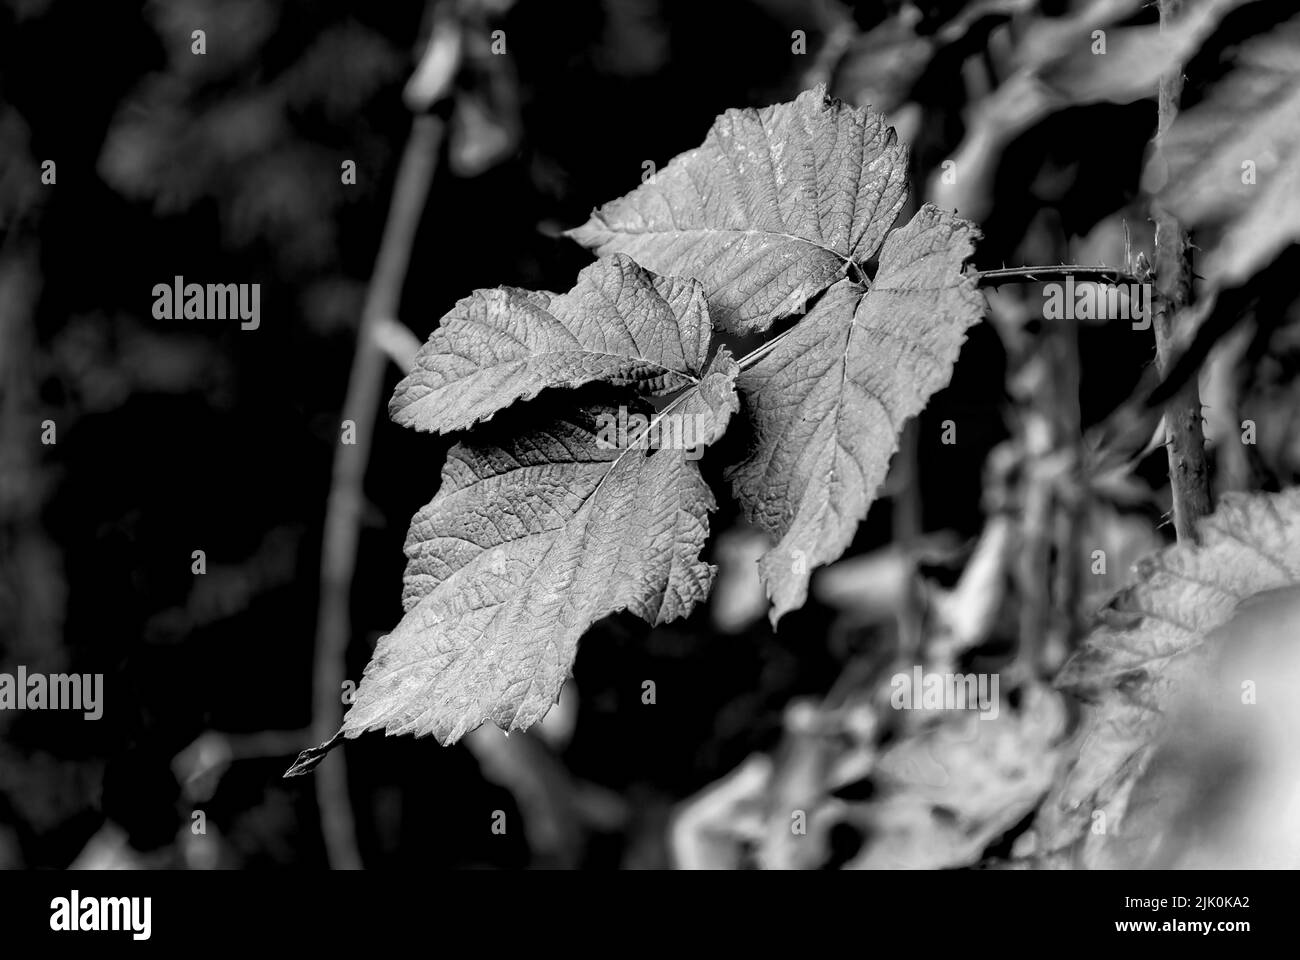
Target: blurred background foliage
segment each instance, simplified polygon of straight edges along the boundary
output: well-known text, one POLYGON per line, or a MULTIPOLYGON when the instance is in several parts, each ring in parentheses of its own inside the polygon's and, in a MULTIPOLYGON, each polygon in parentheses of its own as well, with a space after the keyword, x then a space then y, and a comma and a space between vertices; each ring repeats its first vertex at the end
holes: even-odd
MULTIPOLYGON (((885 111, 911 149, 915 193, 981 223, 979 266, 1108 262, 1152 248, 1143 166, 1155 128, 1158 67, 1186 58, 1188 109, 1212 96, 1249 38, 1279 28, 1286 4, 1208 3, 1204 20, 1158 47, 1154 5, 1127 0, 565 0, 355 3, 351 0, 7 0, 0 24, 0 668, 105 673, 105 717, 0 712, 0 866, 322 867, 326 861, 311 782, 279 777, 307 735, 323 515, 357 325, 411 116, 403 96, 428 99, 448 128, 398 317, 420 339, 469 290, 505 284, 564 291, 589 255, 559 235, 702 137, 721 110, 786 100, 818 81, 844 100, 885 111), (262 325, 153 319, 151 288, 179 274, 193 282, 260 282, 262 325), (194 549, 207 551, 207 575, 190 574, 194 549), (44 419, 57 424, 57 445, 39 444, 44 419), (1092 53, 1093 30, 1107 31, 1107 56, 1092 53), (191 53, 193 29, 206 30, 206 54, 191 53), (506 55, 491 54, 493 30, 505 31, 506 55), (55 161, 57 182, 41 184, 42 162, 55 161)), ((1153 362, 1153 341, 1123 325, 1084 321, 1066 335, 1043 328, 1040 286, 992 291, 988 323, 973 330, 951 383, 907 432, 888 483, 845 558, 814 580, 814 599, 772 633, 752 565, 763 545, 724 498, 713 523, 718 580, 711 602, 686 621, 657 629, 620 615, 590 631, 557 714, 507 749, 491 730, 452 750, 407 738, 366 737, 346 747, 359 848, 367 866, 959 866, 1016 860, 1038 804, 1059 772, 1071 705, 1046 685, 1098 602, 1122 584, 1131 561, 1170 539, 1165 456, 1159 446, 1082 485, 1054 458, 1126 400, 1153 362), (1009 708, 996 722, 960 715, 937 726, 880 707, 898 663, 1002 672, 1009 708), (790 833, 791 808, 808 812, 808 837, 790 833), (490 833, 493 809, 523 828, 490 833), (939 443, 944 420, 957 424, 957 445, 939 443), (1108 554, 1104 575, 1089 569, 1093 549, 1108 554), (643 681, 656 682, 656 704, 642 704, 643 681)), ((1300 475, 1294 285, 1273 284, 1254 327, 1232 337, 1209 372, 1211 440, 1230 434, 1245 409, 1260 425, 1258 446, 1216 445, 1216 489, 1286 487, 1300 475)), ((407 521, 433 495, 446 442, 400 429, 377 418, 352 604, 348 676, 358 677, 375 639, 397 622, 407 521)), ((1290 269, 1286 236, 1252 252, 1251 272, 1290 269)), ((1208 228, 1231 230, 1235 212, 1216 209, 1208 228)))

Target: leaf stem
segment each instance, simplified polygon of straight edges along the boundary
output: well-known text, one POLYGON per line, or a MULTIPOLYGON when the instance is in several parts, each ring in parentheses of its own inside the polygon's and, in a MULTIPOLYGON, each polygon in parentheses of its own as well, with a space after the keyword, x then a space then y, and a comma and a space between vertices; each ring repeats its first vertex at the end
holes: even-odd
POLYGON ((759 362, 796 328, 796 324, 772 339, 764 343, 737 361, 740 371, 748 370, 759 362))
MULTIPOLYGON (((1144 282, 1142 278, 1128 273, 1121 269, 1100 265, 1059 264, 1054 266, 1050 265, 1000 268, 970 273, 982 287, 996 286, 1010 282, 1050 282, 1072 277, 1083 282, 1127 283, 1132 284, 1144 282)), ((797 327, 796 324, 744 356, 738 362, 740 369, 745 371, 757 364, 797 327)))
POLYGON ((1046 282, 1062 280, 1069 277, 1085 282, 1124 283, 1141 283, 1142 279, 1127 273, 1123 270, 1102 265, 1054 265, 1001 268, 975 272, 973 275, 981 286, 997 286, 1007 282, 1046 282))

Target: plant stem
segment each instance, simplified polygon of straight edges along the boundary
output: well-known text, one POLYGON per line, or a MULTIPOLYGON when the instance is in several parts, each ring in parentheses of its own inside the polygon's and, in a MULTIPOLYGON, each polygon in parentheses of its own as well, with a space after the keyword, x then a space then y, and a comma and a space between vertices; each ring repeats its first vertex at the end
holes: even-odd
MULTIPOLYGON (((415 235, 420 221, 443 135, 444 122, 430 114, 416 117, 402 156, 374 272, 367 293, 341 418, 354 422, 356 443, 336 445, 324 530, 315 654, 312 730, 316 743, 333 742, 342 720, 342 685, 345 679, 345 656, 352 633, 350 601, 363 501, 363 485, 382 388, 386 356, 375 333, 384 319, 396 316, 415 235)), ((323 834, 330 866, 336 869, 359 869, 362 865, 357 847, 343 755, 338 754, 332 763, 322 765, 315 780, 323 834)))
MULTIPOLYGON (((1210 513, 1211 508, 1198 382, 1194 375, 1164 406, 1164 413, 1174 521, 1178 541, 1197 542, 1196 521, 1210 513)), ((1188 238, 1177 218, 1153 201, 1152 211, 1155 222, 1155 295, 1154 328, 1158 369, 1162 377, 1167 377, 1181 353, 1177 328, 1191 301, 1192 275, 1188 238)), ((1154 147, 1158 157, 1164 135, 1178 113, 1183 83, 1181 63, 1160 78, 1158 94, 1158 124, 1154 147)), ((1159 0, 1161 29, 1167 29, 1182 7, 1182 0, 1159 0)))
POLYGON ((1072 277, 1082 282, 1125 283, 1141 283, 1140 278, 1131 275, 1120 269, 1099 265, 1070 265, 1063 264, 1054 266, 1033 266, 993 269, 973 273, 981 286, 997 286, 1007 282, 1050 282, 1072 277))
MULTIPOLYGON (((1077 265, 1061 264, 992 269, 970 273, 981 286, 996 286, 1010 282, 1050 282, 1072 277, 1082 282, 1128 283, 1141 283, 1141 278, 1131 275, 1120 269, 1101 265, 1077 265)), ((738 362, 741 370, 747 370, 763 359, 783 339, 796 328, 796 324, 744 356, 738 362)))

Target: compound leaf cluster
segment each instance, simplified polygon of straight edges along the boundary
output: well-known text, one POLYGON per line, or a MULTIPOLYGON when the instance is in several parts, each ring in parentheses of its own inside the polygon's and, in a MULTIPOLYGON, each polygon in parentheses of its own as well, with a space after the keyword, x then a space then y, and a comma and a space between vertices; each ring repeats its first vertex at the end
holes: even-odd
MULTIPOLYGON (((729 473, 744 512, 777 542, 759 564, 776 618, 805 602, 810 568, 840 557, 876 494, 904 424, 948 381, 966 329, 982 316, 983 302, 963 265, 979 233, 973 225, 927 204, 894 230, 907 197, 906 152, 880 115, 834 101, 819 86, 785 105, 728 112, 717 120, 702 146, 675 159, 650 182, 598 211, 570 235, 602 256, 562 295, 507 288, 475 291, 444 317, 393 396, 389 412, 398 423, 431 433, 470 432, 450 450, 437 495, 414 516, 408 536, 403 619, 377 646, 340 733, 349 738, 370 730, 433 736, 448 745, 489 719, 506 730, 526 728, 544 717, 569 673, 583 632, 601 617, 626 609, 654 625, 685 616, 708 595, 715 569, 700 559, 715 499, 694 458, 678 447, 711 445, 743 406, 757 438, 751 453, 729 473), (811 304, 808 314, 749 357, 736 361, 712 331, 754 334, 811 304), (560 391, 599 381, 627 394, 623 410, 582 404, 560 391), (543 390, 556 399, 523 430, 494 414, 507 407, 528 407, 543 390), (669 424, 690 424, 690 444, 665 444, 669 424), (621 417, 636 427, 612 444, 604 428, 621 417)), ((308 770, 321 754, 310 750, 293 772, 308 770)))

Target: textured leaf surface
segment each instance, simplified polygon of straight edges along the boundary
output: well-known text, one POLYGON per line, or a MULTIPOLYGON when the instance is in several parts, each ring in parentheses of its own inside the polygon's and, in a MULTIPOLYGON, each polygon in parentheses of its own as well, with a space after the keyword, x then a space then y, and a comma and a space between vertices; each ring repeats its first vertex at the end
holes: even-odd
POLYGON ((851 107, 829 97, 821 85, 790 102, 759 109, 729 110, 717 119, 701 147, 684 153, 635 191, 602 207, 570 236, 599 253, 624 252, 655 272, 696 278, 703 284, 715 322, 734 332, 764 331, 774 319, 803 309, 803 304, 844 274, 849 261, 866 261, 876 253, 906 197, 906 151, 879 114, 851 107))
POLYGON ((574 288, 562 296, 507 287, 477 291, 457 304, 417 354, 414 370, 398 384, 390 404, 390 415, 398 424, 428 431, 447 432, 466 428, 516 401, 531 398, 547 387, 574 387, 598 380, 635 387, 648 395, 674 392, 700 380, 711 333, 707 308, 698 282, 654 275, 620 254, 599 261, 580 272, 574 288))
POLYGON ((1122 818, 1132 784, 1142 772, 1172 695, 1205 663, 1204 639, 1231 619, 1242 602, 1263 592, 1300 584, 1300 489, 1280 494, 1226 495, 1213 515, 1200 522, 1201 546, 1175 545, 1137 564, 1136 581, 1113 599, 1103 614, 1103 622, 1059 675, 1056 685, 1076 692, 1091 702, 1076 739, 1078 758, 1061 785, 1044 804, 1037 829, 1047 851, 1090 837, 1093 810, 1105 810, 1110 822, 1122 818))
MULTIPOLYGON (((649 450, 644 440, 619 450, 598 441, 598 411, 586 409, 519 436, 484 434, 451 449, 438 495, 413 518, 407 541, 406 614, 395 630, 380 641, 342 728, 349 738, 380 727, 391 734, 431 734, 448 745, 489 719, 507 730, 527 728, 547 714, 570 671, 580 636, 597 619, 624 608, 655 624, 684 616, 706 595, 715 569, 697 558, 708 533, 707 515, 715 502, 695 463, 673 449, 649 450)), ((703 443, 717 439, 738 403, 734 388, 736 363, 722 351, 702 381, 663 411, 701 417, 703 443)))
POLYGON ((1178 116, 1164 137, 1161 156, 1154 157, 1147 174, 1146 185, 1161 188, 1160 199, 1188 228, 1213 227, 1219 232, 1218 242, 1205 254, 1198 271, 1214 284, 1225 287, 1240 284, 1268 265, 1285 246, 1300 240, 1300 127, 1294 120, 1300 113, 1300 19, 1294 19, 1242 46, 1232 70, 1206 100, 1178 116), (1243 164, 1254 163, 1253 179, 1243 164))
POLYGON ((738 381, 758 439, 752 453, 729 474, 747 517, 778 541, 760 562, 760 573, 773 601, 772 620, 804 603, 812 568, 838 558, 849 544, 885 476, 905 420, 919 412, 933 393, 947 384, 967 329, 981 318, 984 302, 974 279, 961 271, 978 234, 975 226, 927 205, 884 242, 878 274, 870 288, 845 280, 832 287, 803 320, 738 381))

